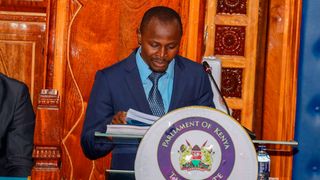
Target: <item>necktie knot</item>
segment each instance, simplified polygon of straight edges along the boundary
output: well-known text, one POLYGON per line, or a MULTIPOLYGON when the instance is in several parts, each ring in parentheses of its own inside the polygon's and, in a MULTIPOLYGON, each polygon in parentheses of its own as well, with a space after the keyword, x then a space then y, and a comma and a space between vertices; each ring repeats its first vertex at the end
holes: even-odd
POLYGON ((152 81, 153 84, 157 84, 159 79, 165 74, 163 73, 152 72, 149 76, 148 78, 152 81))

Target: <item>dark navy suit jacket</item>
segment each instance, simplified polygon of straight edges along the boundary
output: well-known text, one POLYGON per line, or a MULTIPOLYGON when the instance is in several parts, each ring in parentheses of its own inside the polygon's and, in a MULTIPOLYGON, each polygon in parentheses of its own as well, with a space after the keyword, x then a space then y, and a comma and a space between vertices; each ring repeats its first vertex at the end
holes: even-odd
POLYGON ((0 73, 0 176, 15 176, 26 177, 30 174, 33 163, 32 159, 33 141, 35 121, 35 117, 29 94, 28 89, 26 85, 13 79, 7 77, 0 73))
MULTIPOLYGON (((149 114, 152 114, 145 94, 136 63, 135 50, 129 57, 110 67, 99 71, 96 74, 94 85, 93 85, 88 105, 81 138, 81 143, 83 151, 88 158, 95 159, 107 155, 112 149, 112 159, 111 168, 116 169, 133 170, 135 157, 138 145, 138 140, 116 140, 118 145, 114 145, 113 143, 105 138, 94 137, 94 131, 106 132, 106 125, 111 123, 113 116, 119 111, 126 111, 130 108, 149 114), (137 145, 124 145, 132 143, 137 145), (118 143, 121 141, 122 145, 118 143)), ((213 100, 213 95, 208 76, 204 71, 201 65, 180 56, 176 56, 175 60, 173 90, 170 104, 169 111, 182 107, 194 105, 200 105, 214 107, 213 100)))

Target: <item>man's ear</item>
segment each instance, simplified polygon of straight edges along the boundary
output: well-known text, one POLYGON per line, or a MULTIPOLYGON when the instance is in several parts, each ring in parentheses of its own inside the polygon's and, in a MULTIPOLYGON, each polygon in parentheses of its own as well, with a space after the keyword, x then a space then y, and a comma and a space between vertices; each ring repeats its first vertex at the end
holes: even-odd
POLYGON ((141 45, 141 33, 140 28, 137 28, 137 32, 138 44, 141 45))

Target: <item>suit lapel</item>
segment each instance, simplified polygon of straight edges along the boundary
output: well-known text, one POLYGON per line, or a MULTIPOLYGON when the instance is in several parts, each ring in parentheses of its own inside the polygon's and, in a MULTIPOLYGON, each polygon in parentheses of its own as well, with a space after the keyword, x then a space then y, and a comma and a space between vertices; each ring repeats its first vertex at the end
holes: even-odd
POLYGON ((152 114, 145 94, 141 80, 136 63, 136 60, 135 55, 136 51, 134 51, 128 58, 125 65, 126 66, 125 68, 127 73, 126 76, 126 80, 127 86, 129 89, 131 95, 137 105, 139 109, 135 109, 149 114, 152 114))
POLYGON ((183 64, 178 56, 175 57, 174 77, 173 86, 173 90, 170 103, 169 110, 170 111, 179 107, 179 104, 181 104, 183 92, 185 91, 185 85, 186 81, 183 79, 184 69, 185 69, 183 64))

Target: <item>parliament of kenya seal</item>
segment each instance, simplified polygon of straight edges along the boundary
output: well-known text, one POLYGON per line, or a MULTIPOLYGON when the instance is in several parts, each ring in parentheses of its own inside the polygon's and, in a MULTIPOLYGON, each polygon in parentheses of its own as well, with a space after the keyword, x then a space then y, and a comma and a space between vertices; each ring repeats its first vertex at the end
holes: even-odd
POLYGON ((158 164, 161 172, 165 179, 175 180, 184 179, 208 179, 212 180, 227 179, 231 173, 235 162, 235 149, 231 138, 228 132, 219 124, 209 119, 202 117, 190 117, 180 120, 170 126, 161 137, 161 139, 158 145, 157 156, 158 164))

